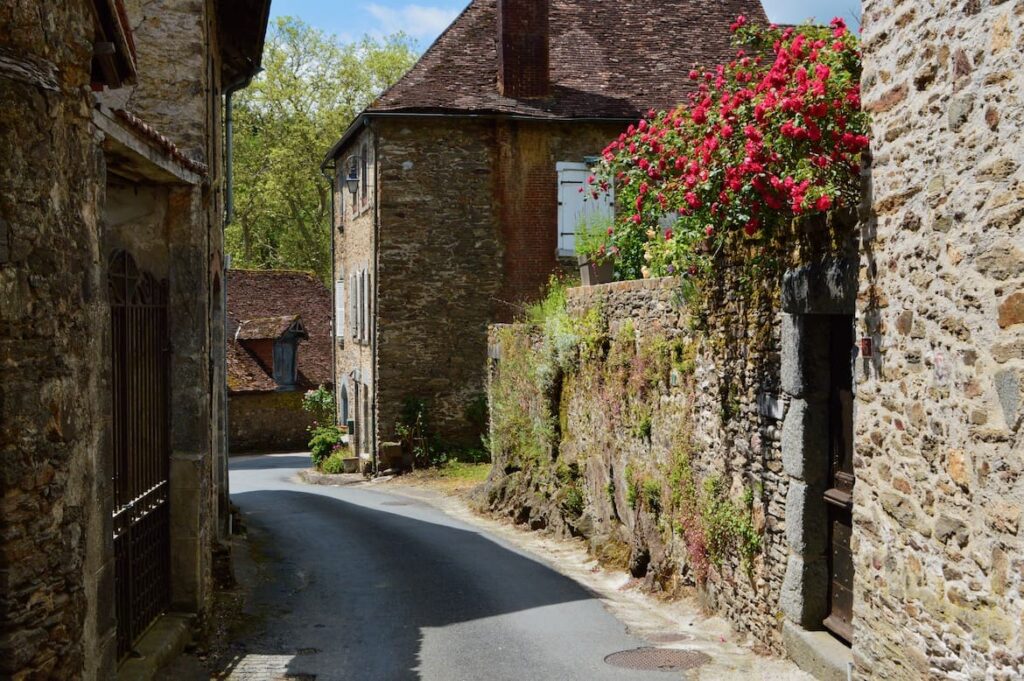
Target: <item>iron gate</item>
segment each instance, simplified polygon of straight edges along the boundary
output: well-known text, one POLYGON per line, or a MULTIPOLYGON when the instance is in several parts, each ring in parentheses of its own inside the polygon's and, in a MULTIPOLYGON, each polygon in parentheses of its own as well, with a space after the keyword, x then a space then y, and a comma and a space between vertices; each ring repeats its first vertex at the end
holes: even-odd
POLYGON ((140 271, 129 254, 119 250, 111 257, 109 275, 112 330, 112 443, 113 455, 115 583, 118 657, 123 657, 149 625, 167 609, 170 600, 169 503, 169 411, 167 285, 140 271))

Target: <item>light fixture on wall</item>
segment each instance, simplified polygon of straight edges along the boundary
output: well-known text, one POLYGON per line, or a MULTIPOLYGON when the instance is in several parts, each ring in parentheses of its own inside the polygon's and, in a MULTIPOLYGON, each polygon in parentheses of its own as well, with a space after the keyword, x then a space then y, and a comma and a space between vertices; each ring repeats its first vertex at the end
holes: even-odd
POLYGON ((349 169, 345 179, 345 183, 351 195, 355 195, 357 193, 359 185, 359 176, 360 158, 355 155, 349 157, 347 164, 349 169))

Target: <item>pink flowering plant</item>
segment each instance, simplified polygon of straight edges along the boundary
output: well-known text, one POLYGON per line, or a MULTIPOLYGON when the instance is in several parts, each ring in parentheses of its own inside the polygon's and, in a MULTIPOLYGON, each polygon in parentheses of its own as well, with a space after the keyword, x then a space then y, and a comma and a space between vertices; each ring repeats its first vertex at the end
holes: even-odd
POLYGON ((615 225, 606 247, 618 257, 617 268, 620 278, 707 273, 717 253, 736 244, 766 245, 796 218, 854 206, 859 202, 861 157, 868 147, 867 115, 861 111, 859 84, 861 65, 859 41, 838 17, 829 26, 765 27, 750 24, 741 15, 732 26, 737 52, 733 60, 710 71, 694 69, 689 75, 696 85, 687 102, 670 111, 652 112, 609 144, 590 189, 594 194, 615 186, 617 206, 615 225))

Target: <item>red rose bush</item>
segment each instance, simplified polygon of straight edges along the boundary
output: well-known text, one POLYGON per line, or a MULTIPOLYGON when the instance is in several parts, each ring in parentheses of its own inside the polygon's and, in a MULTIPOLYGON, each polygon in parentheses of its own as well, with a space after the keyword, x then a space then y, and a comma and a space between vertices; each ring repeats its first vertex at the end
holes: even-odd
POLYGON ((795 218, 858 204, 862 156, 868 146, 866 114, 861 111, 859 83, 861 65, 859 42, 840 18, 834 19, 829 27, 811 26, 768 28, 751 25, 741 15, 732 26, 738 51, 734 60, 711 71, 693 69, 688 75, 696 84, 687 102, 672 110, 651 113, 606 146, 597 176, 589 189, 595 194, 615 188, 617 209, 608 249, 616 255, 619 278, 691 274, 709 270, 716 254, 738 241, 764 243, 795 218))

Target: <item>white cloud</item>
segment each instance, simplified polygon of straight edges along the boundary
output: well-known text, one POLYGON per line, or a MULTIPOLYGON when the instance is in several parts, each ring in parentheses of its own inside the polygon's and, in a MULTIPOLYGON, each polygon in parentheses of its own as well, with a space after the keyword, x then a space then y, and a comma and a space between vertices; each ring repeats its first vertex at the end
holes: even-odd
POLYGON ((384 34, 389 34, 401 31, 414 38, 421 38, 428 37, 432 39, 447 27, 458 15, 458 11, 439 7, 409 4, 394 8, 384 6, 379 4, 371 3, 365 9, 377 20, 380 32, 384 34))

